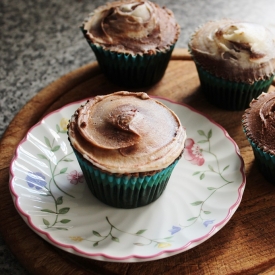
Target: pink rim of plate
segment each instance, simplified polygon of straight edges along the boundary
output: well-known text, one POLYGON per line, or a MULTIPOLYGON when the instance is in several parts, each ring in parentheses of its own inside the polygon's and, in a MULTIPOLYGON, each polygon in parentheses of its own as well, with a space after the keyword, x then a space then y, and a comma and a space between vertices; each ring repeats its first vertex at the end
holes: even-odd
POLYGON ((226 216, 222 221, 214 225, 210 231, 206 235, 192 240, 183 246, 177 249, 163 250, 158 253, 148 256, 137 255, 133 254, 125 257, 116 257, 101 253, 89 253, 81 250, 73 245, 68 245, 61 243, 56 240, 48 233, 41 230, 34 225, 31 219, 31 216, 24 212, 18 201, 19 197, 15 191, 12 184, 14 176, 15 176, 12 169, 13 164, 18 157, 18 150, 21 145, 22 144, 27 141, 28 134, 35 128, 41 125, 42 121, 53 114, 58 112, 72 105, 84 102, 89 99, 89 98, 70 103, 48 114, 44 117, 36 124, 30 128, 26 135, 18 145, 10 165, 10 175, 9 188, 14 200, 15 207, 26 223, 37 233, 43 238, 58 247, 66 251, 74 254, 73 250, 79 255, 87 258, 96 259, 104 261, 123 262, 139 262, 139 260, 146 261, 155 260, 167 257, 169 257, 188 250, 196 246, 210 238, 224 226, 228 222, 235 212, 240 204, 246 183, 245 170, 245 166, 238 147, 235 141, 231 138, 226 130, 220 125, 206 115, 200 112, 187 104, 175 102, 166 98, 157 96, 150 96, 150 97, 167 101, 173 104, 184 106, 194 112, 201 115, 209 120, 213 124, 215 125, 223 131, 225 137, 234 145, 235 151, 241 162, 240 170, 242 177, 242 182, 238 189, 238 197, 235 203, 230 207, 226 216))

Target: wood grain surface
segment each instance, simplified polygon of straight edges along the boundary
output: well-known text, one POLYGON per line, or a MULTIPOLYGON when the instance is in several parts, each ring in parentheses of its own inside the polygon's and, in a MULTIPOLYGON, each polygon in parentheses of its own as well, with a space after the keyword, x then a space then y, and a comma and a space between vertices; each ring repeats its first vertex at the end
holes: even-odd
POLYGON ((164 78, 154 86, 134 91, 144 91, 151 95, 157 95, 180 102, 184 102, 202 112, 225 128, 238 145, 245 163, 247 182, 242 201, 238 209, 231 219, 221 230, 208 240, 200 245, 183 253, 160 260, 140 263, 118 263, 104 262, 83 258, 63 251, 49 244, 30 229, 16 211, 9 190, 9 167, 14 152, 18 144, 24 137, 29 129, 46 114, 71 102, 99 94, 105 94, 126 89, 114 85, 108 82, 100 70, 96 62, 85 66, 64 76, 41 91, 23 107, 10 124, 1 140, 0 147, 1 156, 0 161, 0 232, 12 252, 21 263, 31 274, 44 275, 57 274, 61 275, 106 274, 128 275, 159 274, 196 274, 200 275, 227 274, 275 274, 275 187, 266 181, 255 166, 253 153, 242 131, 241 120, 243 111, 225 111, 210 105, 201 93, 199 81, 194 63, 185 49, 175 49, 164 78))

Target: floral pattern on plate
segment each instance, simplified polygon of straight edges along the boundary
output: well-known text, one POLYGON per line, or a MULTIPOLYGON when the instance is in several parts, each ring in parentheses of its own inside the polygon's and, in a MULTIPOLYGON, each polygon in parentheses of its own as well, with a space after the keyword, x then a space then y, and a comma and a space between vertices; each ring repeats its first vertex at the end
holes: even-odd
POLYGON ((175 169, 164 193, 157 201, 144 207, 129 210, 112 208, 99 202, 88 190, 82 173, 70 146, 66 132, 66 126, 71 115, 84 101, 72 103, 50 114, 30 130, 25 138, 19 145, 11 165, 10 189, 18 212, 31 228, 47 241, 60 248, 80 256, 107 261, 132 262, 153 260, 171 256, 189 249, 203 242, 212 236, 228 222, 240 203, 245 186, 244 164, 236 144, 222 127, 188 106, 171 102, 165 99, 157 98, 173 110, 178 115, 187 131, 186 147, 182 158, 175 169))

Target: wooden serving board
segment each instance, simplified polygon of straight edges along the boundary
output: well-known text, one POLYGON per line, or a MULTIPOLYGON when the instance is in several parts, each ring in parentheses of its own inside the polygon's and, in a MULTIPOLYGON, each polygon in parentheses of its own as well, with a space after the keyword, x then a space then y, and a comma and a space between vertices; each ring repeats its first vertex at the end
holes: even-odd
POLYGON ((130 275, 155 274, 201 274, 205 275, 222 274, 275 274, 275 187, 266 181, 260 173, 254 163, 254 157, 250 146, 243 133, 241 123, 242 111, 227 111, 216 108, 207 102, 200 90, 200 85, 195 66, 186 49, 175 49, 165 75, 159 83, 147 89, 138 89, 152 95, 158 95, 176 101, 185 103, 204 113, 225 128, 238 145, 246 167, 247 182, 242 201, 238 209, 226 226, 204 243, 188 251, 160 260, 138 263, 115 263, 92 260, 73 255, 55 247, 46 242, 30 229, 16 211, 8 188, 9 176, 9 166, 14 152, 18 144, 32 126, 48 113, 68 103, 96 95, 109 93, 125 89, 109 83, 100 70, 96 62, 87 65, 62 77, 41 91, 23 107, 10 124, 1 140, 0 177, 0 232, 9 247, 19 261, 31 274, 46 275, 57 274, 62 275, 105 274, 130 275))

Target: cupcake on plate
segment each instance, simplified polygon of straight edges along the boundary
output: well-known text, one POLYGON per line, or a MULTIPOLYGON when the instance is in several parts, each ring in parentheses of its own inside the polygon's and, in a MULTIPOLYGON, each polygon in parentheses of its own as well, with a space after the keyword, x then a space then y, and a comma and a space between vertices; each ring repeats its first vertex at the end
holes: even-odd
POLYGON ((151 98, 145 93, 138 93, 122 91, 103 96, 97 96, 91 99, 84 105, 78 108, 72 117, 68 126, 68 136, 90 190, 99 200, 108 205, 120 208, 134 208, 146 205, 158 199, 165 189, 173 169, 177 163, 183 152, 186 133, 179 119, 174 112, 160 102, 151 98))
POLYGON ((156 4, 146 0, 123 0, 105 4, 97 8, 85 21, 81 27, 84 36, 94 52, 100 67, 107 78, 114 83, 120 86, 138 88, 152 85, 159 81, 163 76, 180 33, 180 28, 175 19, 172 11, 164 7, 160 7, 156 4))
POLYGON ((275 91, 267 93, 263 93, 256 99, 252 100, 249 108, 245 110, 242 121, 244 132, 248 140, 252 147, 254 154, 256 162, 260 170, 267 180, 274 184, 275 184, 275 91))
POLYGON ((208 22, 195 31, 189 42, 189 50, 196 65, 201 84, 202 90, 209 102, 221 108, 231 110, 243 110, 248 107, 251 100, 263 92, 266 92, 272 83, 275 71, 275 43, 274 36, 268 29, 261 25, 233 20, 225 19, 221 20, 208 22))

